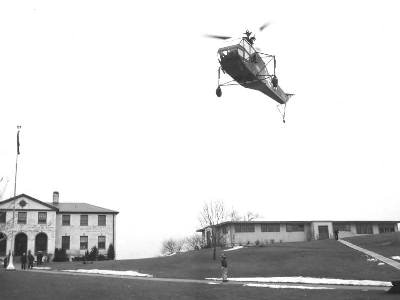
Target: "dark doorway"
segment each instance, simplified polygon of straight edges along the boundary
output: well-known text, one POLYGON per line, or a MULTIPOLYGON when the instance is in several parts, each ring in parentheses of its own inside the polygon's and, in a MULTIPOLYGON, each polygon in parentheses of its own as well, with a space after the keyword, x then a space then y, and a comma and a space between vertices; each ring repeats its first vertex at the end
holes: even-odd
POLYGON ((319 240, 328 239, 329 239, 329 233, 328 226, 318 226, 319 238, 319 240))
POLYGON ((211 247, 211 233, 212 232, 208 231, 206 233, 206 243, 207 247, 211 247))
POLYGON ((14 255, 16 256, 20 256, 24 253, 27 253, 27 235, 24 233, 18 233, 15 237, 15 248, 14 255))
POLYGON ((0 233, 0 256, 5 256, 6 254, 7 240, 7 236, 1 232, 0 233))
POLYGON ((35 242, 35 253, 39 252, 37 251, 42 251, 43 253, 47 253, 47 243, 48 239, 46 234, 44 233, 40 233, 36 235, 35 242))

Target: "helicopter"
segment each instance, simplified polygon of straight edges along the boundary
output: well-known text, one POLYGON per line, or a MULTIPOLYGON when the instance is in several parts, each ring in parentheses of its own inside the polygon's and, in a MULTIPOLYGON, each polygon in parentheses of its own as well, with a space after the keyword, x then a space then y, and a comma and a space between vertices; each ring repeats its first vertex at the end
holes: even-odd
MULTIPOLYGON (((249 30, 247 30, 240 39, 232 44, 218 49, 218 60, 220 65, 218 69, 218 85, 216 91, 218 97, 222 96, 222 86, 240 85, 246 88, 257 90, 263 93, 280 104, 284 106, 283 112, 277 107, 283 118, 285 124, 286 103, 294 94, 285 93, 279 85, 276 73, 276 59, 275 55, 266 54, 259 51, 254 47, 255 37, 249 30), (233 80, 221 83, 221 69, 224 74, 227 73, 233 80), (273 71, 269 72, 267 67, 273 63, 273 71)), ((232 38, 228 36, 212 35, 206 35, 206 37, 227 40, 232 38)), ((267 23, 260 27, 260 32, 270 24, 267 23)))

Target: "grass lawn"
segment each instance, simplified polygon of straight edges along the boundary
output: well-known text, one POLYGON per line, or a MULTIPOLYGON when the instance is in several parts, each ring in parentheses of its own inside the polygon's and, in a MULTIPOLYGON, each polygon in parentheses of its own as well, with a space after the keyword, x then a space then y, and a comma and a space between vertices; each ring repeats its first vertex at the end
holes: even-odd
POLYGON ((143 300, 168 299, 227 299, 231 300, 248 299, 309 299, 313 300, 326 299, 343 299, 398 299, 398 295, 393 295, 380 291, 338 290, 311 290, 277 289, 248 287, 228 285, 212 285, 189 283, 170 283, 146 281, 131 279, 108 278, 76 275, 59 275, 36 272, 24 271, 7 272, 0 269, 0 299, 24 299, 35 300, 92 299, 100 300, 111 299, 139 299, 143 300))
MULTIPOLYGON (((230 277, 246 277, 295 276, 304 276, 349 279, 390 281, 400 277, 399 271, 387 265, 379 266, 374 262, 368 262, 364 254, 349 248, 334 240, 324 240, 307 242, 274 244, 264 247, 252 247, 226 252, 228 260, 230 277)), ((80 262, 66 263, 52 263, 48 264, 51 268, 60 270, 67 269, 98 269, 121 270, 132 270, 160 277, 203 279, 207 277, 220 277, 220 262, 212 260, 212 249, 204 249, 202 250, 178 254, 173 256, 142 259, 107 261, 98 261, 91 264, 84 264, 80 262)), ((218 257, 221 252, 219 248, 218 257)))
POLYGON ((392 256, 400 256, 400 232, 396 232, 394 233, 390 233, 371 235, 360 236, 356 237, 346 238, 344 239, 350 242, 361 247, 377 253, 389 258, 392 256))

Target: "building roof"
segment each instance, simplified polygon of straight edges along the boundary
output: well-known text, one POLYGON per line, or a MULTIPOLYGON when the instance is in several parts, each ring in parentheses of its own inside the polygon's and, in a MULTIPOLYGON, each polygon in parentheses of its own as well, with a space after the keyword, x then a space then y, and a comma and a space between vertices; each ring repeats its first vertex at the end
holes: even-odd
POLYGON ((5 200, 0 202, 0 204, 6 203, 24 197, 47 207, 52 210, 55 210, 60 213, 99 213, 118 214, 118 212, 116 211, 100 207, 86 203, 75 203, 71 202, 67 203, 63 202, 56 204, 52 202, 43 202, 37 199, 25 194, 20 194, 16 196, 5 200))
POLYGON ((107 213, 118 214, 118 212, 116 211, 100 207, 86 203, 71 203, 73 202, 67 203, 63 202, 58 204, 48 203, 58 209, 59 213, 107 213))
POLYGON ((49 203, 43 202, 37 199, 25 194, 20 194, 18 195, 17 195, 8 199, 1 201, 0 200, 0 204, 2 204, 10 202, 19 198, 26 198, 38 203, 47 207, 53 210, 57 210, 58 209, 49 203))

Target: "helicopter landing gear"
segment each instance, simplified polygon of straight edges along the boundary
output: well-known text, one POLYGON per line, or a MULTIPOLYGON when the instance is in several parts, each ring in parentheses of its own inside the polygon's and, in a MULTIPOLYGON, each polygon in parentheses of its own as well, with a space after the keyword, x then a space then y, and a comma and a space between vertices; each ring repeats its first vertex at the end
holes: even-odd
POLYGON ((286 119, 285 121, 286 115, 286 103, 282 105, 281 104, 281 108, 283 105, 283 110, 280 109, 280 105, 277 106, 277 108, 282 117, 283 124, 284 123, 286 123, 286 119))
POLYGON ((222 91, 219 85, 216 90, 216 95, 219 97, 223 96, 222 95, 222 91))
POLYGON ((220 77, 221 67, 219 67, 218 70, 218 86, 216 90, 216 93, 217 97, 221 97, 222 95, 222 91, 220 85, 220 77))

